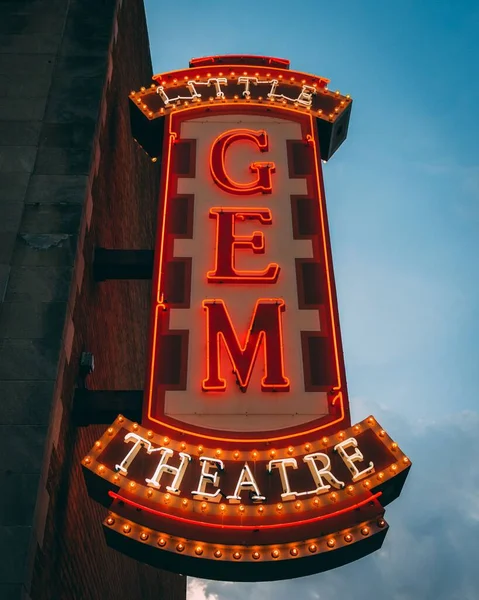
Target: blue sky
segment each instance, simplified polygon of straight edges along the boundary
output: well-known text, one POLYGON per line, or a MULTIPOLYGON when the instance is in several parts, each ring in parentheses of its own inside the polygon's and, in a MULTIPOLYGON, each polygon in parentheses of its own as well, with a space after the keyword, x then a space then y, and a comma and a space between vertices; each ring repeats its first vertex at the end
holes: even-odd
POLYGON ((478 1, 430 0, 347 0, 337 3, 309 0, 288 3, 283 1, 164 2, 146 0, 154 72, 186 67, 190 57, 232 53, 261 54, 289 58, 293 68, 330 78, 330 87, 352 95, 354 102, 348 138, 324 169, 345 356, 353 420, 360 420, 372 412, 411 457, 414 465, 402 496, 386 511, 391 528, 381 551, 356 563, 328 573, 288 582, 238 585, 189 580, 189 600, 234 600, 245 597, 282 600, 292 596, 308 600, 365 599, 373 596, 395 600, 470 600, 478 598, 479 574, 473 555, 479 556, 479 476, 477 456, 479 364, 479 127, 475 114, 479 100, 479 5, 478 1))

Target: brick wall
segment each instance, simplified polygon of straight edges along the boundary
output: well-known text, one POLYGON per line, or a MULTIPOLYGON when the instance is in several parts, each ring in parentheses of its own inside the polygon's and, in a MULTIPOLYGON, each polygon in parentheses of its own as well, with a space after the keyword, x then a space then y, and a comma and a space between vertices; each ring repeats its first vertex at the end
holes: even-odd
POLYGON ((94 245, 117 248, 152 248, 154 239, 158 170, 131 140, 127 103, 128 92, 148 83, 152 74, 142 0, 14 0, 1 3, 0 38, 0 440, 0 483, 0 598, 5 599, 167 598, 173 600, 185 598, 186 578, 144 566, 106 547, 101 526, 106 511, 88 498, 79 464, 104 427, 75 428, 71 421, 71 410, 80 354, 84 349, 95 353, 96 370, 89 384, 102 389, 140 389, 143 385, 150 288, 149 282, 108 282, 96 284, 91 277, 94 245))

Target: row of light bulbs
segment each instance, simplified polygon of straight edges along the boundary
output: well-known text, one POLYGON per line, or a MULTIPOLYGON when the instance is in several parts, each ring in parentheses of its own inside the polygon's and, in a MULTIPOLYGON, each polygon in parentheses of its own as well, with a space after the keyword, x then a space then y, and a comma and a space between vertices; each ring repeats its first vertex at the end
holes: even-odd
MULTIPOLYGON (((155 111, 151 110, 146 103, 142 103, 142 99, 138 97, 136 101, 139 107, 147 114, 149 118, 153 118, 156 113, 163 115, 169 110, 174 110, 178 108, 188 108, 191 103, 198 104, 202 104, 202 99, 197 97, 192 99, 191 101, 185 100, 182 103, 179 99, 175 104, 172 103, 168 105, 168 109, 161 107, 155 111)), ((255 103, 262 104, 264 100, 263 97, 253 98, 249 97, 242 99, 235 95, 232 101, 224 97, 216 97, 210 96, 208 100, 210 104, 220 102, 225 104, 230 103, 243 103, 248 104, 255 103)), ((332 112, 326 115, 322 108, 315 111, 317 115, 325 118, 327 117, 332 122, 339 113, 346 103, 341 100, 340 107, 336 106, 332 112)), ((280 101, 271 96, 268 100, 271 103, 277 103, 285 106, 289 103, 284 99, 280 101)), ((301 109, 307 111, 311 111, 311 106, 304 106, 295 102, 293 105, 295 109, 301 109)))
MULTIPOLYGON (((311 499, 309 505, 305 501, 295 500, 294 504, 289 502, 270 505, 261 505, 253 507, 246 507, 242 504, 236 505, 217 504, 203 501, 201 502, 185 498, 180 499, 176 495, 157 491, 132 481, 127 481, 127 488, 132 492, 146 490, 146 495, 148 499, 159 496, 162 502, 166 505, 172 503, 184 509, 197 506, 204 513, 213 508, 215 514, 226 515, 233 509, 241 516, 248 516, 255 512, 261 516, 277 513, 281 515, 285 508, 289 511, 291 506, 298 511, 321 507, 329 502, 334 503, 341 499, 344 494, 333 491, 311 499)), ((362 487, 369 490, 374 487, 374 479, 380 483, 399 472, 401 461, 405 467, 410 463, 408 457, 403 456, 401 460, 390 465, 387 471, 381 471, 360 482, 362 487)), ((83 461, 86 466, 96 467, 97 472, 104 477, 111 477, 111 482, 119 486, 124 479, 117 473, 112 471, 103 464, 93 465, 94 458, 88 455, 83 461)), ((347 485, 344 492, 350 496, 354 494, 358 486, 347 485)), ((95 443, 95 448, 99 453, 104 445, 100 440, 95 443)), ((398 450, 398 444, 394 442, 389 446, 394 453, 398 450)), ((107 436, 111 436, 116 432, 111 426, 107 431, 107 436)), ((256 460, 260 454, 256 451, 252 451, 252 458, 256 460)), ((295 448, 290 446, 287 451, 290 456, 294 453, 295 448)), ((137 423, 133 423, 131 427, 134 431, 138 431, 139 427, 137 423)), ((163 444, 167 446, 170 442, 169 438, 163 437, 163 444)), ((329 446, 329 438, 322 438, 322 443, 329 446)), ((156 436, 149 430, 146 436, 151 439, 156 436)), ((239 451, 234 451, 233 458, 240 459, 239 451)), ((311 444, 307 443, 304 447, 306 451, 311 450, 311 444)), ((360 430, 359 424, 352 429, 357 434, 360 430)), ((380 430, 378 435, 384 438, 385 430, 380 430)), ((338 434, 339 439, 344 439, 344 431, 338 434)), ((203 446, 198 446, 199 454, 204 452, 203 446)), ((222 451, 217 449, 216 456, 222 456, 222 451)), ((182 441, 181 449, 186 450, 186 444, 182 441)), ((270 450, 270 457, 275 456, 275 450, 270 450)), ((121 415, 117 420, 121 423, 125 420, 121 415)), ((368 425, 374 424, 374 420, 369 418, 368 425)))
MULTIPOLYGON (((225 451, 220 448, 213 449, 204 447, 204 445, 200 444, 194 447, 184 442, 179 443, 179 451, 186 452, 193 454, 195 450, 199 456, 203 455, 212 456, 226 460, 230 459, 239 460, 268 460, 281 457, 281 453, 286 458, 302 452, 303 448, 306 453, 314 451, 313 445, 307 441, 302 448, 297 448, 291 445, 281 451, 274 449, 263 451, 253 450, 248 453, 246 451, 240 452, 239 450, 231 451, 225 451)), ((330 437, 323 436, 320 443, 322 447, 319 449, 324 450, 338 442, 333 438, 335 437, 341 442, 350 434, 342 431, 330 437)), ((167 436, 159 436, 149 429, 146 433, 146 437, 151 440, 164 446, 169 446, 172 440, 167 436)), ((355 425, 352 429, 353 435, 358 435, 362 430, 361 425, 355 425)), ((107 434, 110 438, 116 433, 116 429, 110 426, 107 430, 107 434)), ((139 424, 135 422, 130 425, 133 432, 138 432, 140 428, 139 424)), ((394 452, 399 449, 397 442, 391 442, 390 449, 394 452)), ((375 421, 371 416, 367 420, 367 424, 371 427, 375 425, 375 421)), ((101 439, 94 443, 96 449, 101 450, 102 446, 101 439)), ((121 414, 117 419, 118 423, 122 425, 126 420, 121 414)), ((383 429, 378 432, 379 437, 385 437, 387 434, 383 429)))
MULTIPOLYGON (((271 515, 275 513, 282 514, 285 508, 292 506, 298 511, 307 510, 312 507, 313 509, 323 507, 327 502, 334 503, 341 499, 340 492, 333 492, 312 498, 308 506, 307 501, 281 502, 271 505, 246 506, 242 504, 236 505, 219 504, 205 501, 198 501, 182 498, 180 504, 181 508, 186 509, 191 505, 199 507, 203 513, 213 509, 215 514, 226 515, 233 509, 240 516, 251 516, 255 512, 261 516, 271 515)), ((169 505, 172 501, 176 504, 180 498, 173 494, 161 492, 150 488, 146 488, 146 498, 153 499, 159 495, 164 505, 169 505)), ((369 491, 374 485, 374 478, 380 483, 384 481, 388 474, 381 471, 359 483, 369 491)), ((136 492, 147 487, 130 480, 126 488, 131 492, 136 492)), ((357 484, 345 486, 344 490, 350 497, 357 491, 357 484)), ((398 463, 393 463, 388 469, 393 477, 399 470, 398 463)), ((100 463, 97 467, 98 473, 103 476, 107 474, 107 467, 100 463)), ((124 478, 114 472, 112 482, 119 485, 124 478)), ((83 461, 88 467, 92 462, 92 458, 88 455, 83 461)), ((402 462, 406 467, 409 463, 409 458, 404 455, 402 462)))
MULTIPOLYGON (((330 549, 334 548, 340 541, 340 536, 330 536, 326 541, 326 546, 330 549)), ((175 551, 181 553, 187 550, 187 544, 181 541, 177 543, 173 541, 175 551)), ((320 544, 314 542, 307 545, 307 551, 311 554, 317 553, 320 548, 320 544)), ((194 543, 194 552, 196 556, 202 556, 205 551, 205 547, 198 543, 194 543)), ((168 536, 160 536, 157 540, 157 545, 164 549, 168 544, 169 540, 168 536)), ((370 535, 372 529, 367 525, 362 525, 359 532, 362 537, 366 537, 370 535)), ((125 523, 120 529, 124 535, 129 535, 132 531, 132 527, 130 523, 125 523)), ((288 549, 291 557, 298 557, 301 553, 298 547, 294 546, 288 549)), ((281 550, 277 548, 272 548, 270 554, 273 559, 280 558, 282 554, 281 550)), ((242 559, 245 553, 236 549, 231 555, 233 559, 238 560, 242 559)), ((354 536, 349 532, 342 536, 345 543, 349 544, 354 541, 354 536)), ((213 551, 213 556, 218 559, 223 558, 224 554, 224 550, 217 548, 213 551)), ((143 531, 139 535, 139 539, 144 542, 150 540, 150 533, 143 531)), ((258 560, 267 553, 262 554, 257 550, 253 550, 251 556, 254 560, 258 560)), ((110 515, 106 520, 107 525, 111 527, 115 525, 115 518, 110 515)), ((378 518, 377 523, 379 528, 383 528, 387 525, 383 518, 378 518)))
MULTIPOLYGON (((234 79, 239 76, 259 78, 263 76, 268 80, 275 79, 284 83, 289 83, 293 85, 303 85, 307 84, 324 92, 325 93, 329 92, 327 86, 321 86, 313 79, 308 83, 306 78, 298 79, 294 76, 286 77, 281 73, 274 76, 269 72, 263 74, 259 72, 249 73, 245 71, 238 73, 231 71, 226 75, 222 70, 216 74, 209 72, 201 75, 197 74, 193 77, 191 73, 183 76, 183 82, 194 81, 199 81, 202 79, 206 79, 227 77, 234 79)), ((164 88, 169 83, 166 79, 162 79, 161 75, 155 75, 154 79, 157 81, 161 80, 161 84, 164 88)), ((177 77, 174 77, 171 82, 175 86, 182 82, 177 77)), ((336 96, 340 96, 340 91, 338 90, 333 92, 336 96)), ((147 89, 141 86, 140 90, 143 92, 147 89)), ((151 84, 151 88, 156 87, 156 84, 151 84)), ((351 98, 348 94, 346 98, 351 98)), ((167 76, 171 78, 171 74, 167 76)))

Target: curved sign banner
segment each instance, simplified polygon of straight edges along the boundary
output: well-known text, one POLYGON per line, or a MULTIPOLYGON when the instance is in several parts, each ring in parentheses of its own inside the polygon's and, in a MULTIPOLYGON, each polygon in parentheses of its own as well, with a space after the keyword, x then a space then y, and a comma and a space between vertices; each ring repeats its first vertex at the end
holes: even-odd
POLYGON ((380 547, 387 530, 383 506, 398 496, 410 467, 409 460, 372 417, 351 427, 321 164, 346 138, 352 99, 328 90, 326 79, 289 70, 289 61, 267 57, 221 56, 192 60, 189 69, 155 76, 153 85, 131 93, 133 136, 155 161, 161 161, 161 190, 159 199, 148 364, 141 425, 119 416, 83 461, 90 494, 111 510, 104 523, 108 541, 115 547, 145 562, 186 574, 216 579, 255 581, 287 578, 319 572, 354 560, 380 547))

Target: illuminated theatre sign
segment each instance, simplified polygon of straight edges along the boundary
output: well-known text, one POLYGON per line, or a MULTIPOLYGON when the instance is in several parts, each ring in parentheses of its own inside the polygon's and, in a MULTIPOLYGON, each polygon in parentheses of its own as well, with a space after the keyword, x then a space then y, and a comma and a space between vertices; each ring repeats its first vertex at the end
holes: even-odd
POLYGON ((289 70, 289 61, 264 57, 228 56, 193 60, 188 69, 155 76, 152 86, 131 94, 133 135, 153 159, 161 161, 162 174, 154 271, 149 359, 141 426, 119 416, 82 462, 90 494, 111 510, 104 523, 108 543, 140 560, 186 574, 226 580, 272 580, 316 573, 354 560, 380 548, 387 530, 383 507, 399 495, 411 463, 372 416, 351 427, 321 166, 346 137, 351 105, 350 97, 328 90, 326 79, 289 70))

